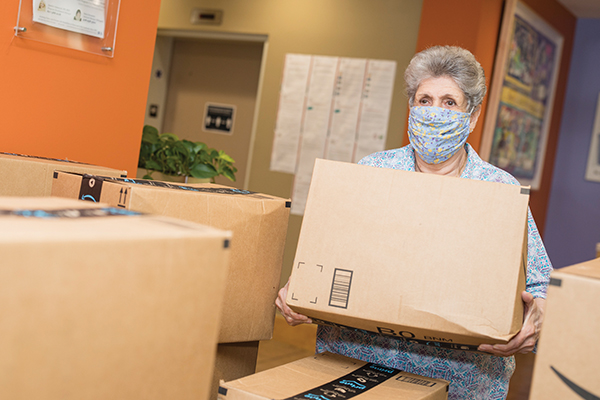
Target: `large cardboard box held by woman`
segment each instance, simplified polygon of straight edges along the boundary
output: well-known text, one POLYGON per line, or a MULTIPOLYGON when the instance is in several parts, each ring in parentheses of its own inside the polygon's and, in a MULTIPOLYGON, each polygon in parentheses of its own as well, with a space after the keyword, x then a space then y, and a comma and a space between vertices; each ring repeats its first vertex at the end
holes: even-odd
POLYGON ((287 231, 290 204, 288 200, 272 196, 214 184, 183 185, 157 181, 111 178, 59 172, 55 176, 52 189, 52 196, 99 201, 118 207, 130 210, 174 217, 232 231, 231 257, 219 343, 247 342, 271 339, 275 313, 275 300, 279 287, 283 253, 287 231))
POLYGON ((165 217, 151 216, 69 199, 0 197, 0 311, 0 398, 5 399, 45 399, 49 400, 92 399, 207 399, 212 376, 218 335, 218 326, 228 266, 230 233, 201 225, 165 217))
POLYGON ((600 399, 600 348, 597 344, 598 332, 600 332, 600 314, 597 309, 600 302, 600 257, 593 260, 552 271, 550 286, 548 290, 545 317, 535 362, 530 396, 530 400, 565 400, 600 399))
POLYGON ((116 177, 127 177, 127 172, 123 170, 118 170, 110 168, 65 160, 16 154, 0 153, 0 196, 50 196, 51 192, 53 175, 55 171, 63 171, 94 174, 116 177))
POLYGON ((457 349, 476 350, 481 343, 505 343, 521 329, 523 314, 521 294, 525 287, 527 224, 529 188, 519 186, 379 168, 317 159, 313 174, 288 291, 287 303, 293 310, 311 317, 314 322, 335 324, 379 333, 410 341, 457 349))
POLYGON ((420 400, 447 400, 448 382, 444 380, 428 378, 330 353, 322 353, 233 381, 220 383, 218 399, 223 400, 256 400, 285 399, 290 400, 313 399, 349 399, 355 397, 362 400, 389 399, 420 400))

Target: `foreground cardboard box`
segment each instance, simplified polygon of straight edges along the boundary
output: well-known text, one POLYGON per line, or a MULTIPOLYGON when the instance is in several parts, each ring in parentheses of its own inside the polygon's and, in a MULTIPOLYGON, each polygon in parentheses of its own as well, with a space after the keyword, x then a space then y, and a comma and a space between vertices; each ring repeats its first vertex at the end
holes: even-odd
POLYGON ((67 173, 56 173, 52 191, 54 196, 94 200, 131 210, 174 217, 232 231, 233 235, 230 266, 219 342, 224 343, 266 340, 271 338, 275 311, 274 302, 278 292, 289 213, 289 200, 218 185, 208 184, 185 186, 163 182, 114 178, 110 179, 67 173))
POLYGON ((227 269, 230 233, 200 225, 164 217, 149 216, 68 199, 0 197, 0 252, 2 259, 0 270, 0 398, 5 399, 77 400, 82 399, 207 399, 212 376, 218 333, 218 322, 227 269))
POLYGON ((231 343, 222 343, 218 344, 215 365, 215 369, 211 386, 211 389, 209 398, 213 400, 218 398, 219 383, 222 381, 229 381, 238 379, 255 373, 257 361, 259 345, 258 340, 253 342, 231 343))
POLYGON ((525 288, 528 189, 518 186, 386 169, 317 159, 311 183, 286 302, 295 311, 310 316, 316 323, 329 323, 376 332, 405 340, 458 349, 475 350, 480 343, 505 343, 521 329, 523 314, 521 293, 525 288))
POLYGON ((64 160, 46 158, 4 153, 0 153, 0 196, 50 196, 52 185, 53 173, 57 170, 73 172, 94 174, 117 177, 127 177, 127 172, 123 170, 119 170, 98 166, 64 160))
POLYGON ((597 308, 600 303, 600 258, 587 262, 553 271, 547 295, 546 313, 535 362, 530 397, 534 400, 561 400, 600 399, 600 348, 597 344, 598 332, 600 332, 600 315, 597 308))
POLYGON ((428 378, 330 353, 322 353, 234 381, 221 383, 218 398, 222 400, 295 399, 346 399, 356 396, 360 400, 391 399, 415 400, 420 399, 437 400, 447 399, 448 381, 428 378))

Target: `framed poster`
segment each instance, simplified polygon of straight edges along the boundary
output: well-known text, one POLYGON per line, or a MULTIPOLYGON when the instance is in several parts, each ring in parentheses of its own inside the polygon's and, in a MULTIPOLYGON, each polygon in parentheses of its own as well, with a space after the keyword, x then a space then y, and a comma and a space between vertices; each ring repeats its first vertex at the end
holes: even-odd
POLYGON ((114 54, 120 4, 120 0, 19 0, 20 5, 15 28, 15 36, 40 42, 64 47, 112 58, 114 54))
POLYGON ((104 38, 105 22, 105 16, 106 0, 97 0, 93 2, 82 0, 33 0, 33 21, 42 24, 65 30, 100 38, 104 38))
POLYGON ((599 94, 595 118, 592 134, 589 152, 587 165, 585 177, 586 180, 596 182, 600 182, 600 94, 599 94))
POLYGON ((496 59, 495 70, 492 82, 480 153, 482 158, 510 173, 524 185, 530 185, 534 191, 539 188, 542 173, 562 49, 563 37, 535 13, 522 3, 515 0, 507 0, 496 59))

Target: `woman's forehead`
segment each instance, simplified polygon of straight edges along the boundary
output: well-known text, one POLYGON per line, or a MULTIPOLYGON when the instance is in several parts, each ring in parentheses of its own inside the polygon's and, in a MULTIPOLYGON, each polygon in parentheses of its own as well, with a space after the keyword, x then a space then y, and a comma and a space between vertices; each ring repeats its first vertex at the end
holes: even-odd
POLYGON ((427 95, 435 97, 441 97, 449 95, 454 96, 464 97, 464 94, 456 82, 452 78, 445 76, 440 77, 436 77, 428 78, 422 81, 419 86, 416 93, 418 95, 427 95))

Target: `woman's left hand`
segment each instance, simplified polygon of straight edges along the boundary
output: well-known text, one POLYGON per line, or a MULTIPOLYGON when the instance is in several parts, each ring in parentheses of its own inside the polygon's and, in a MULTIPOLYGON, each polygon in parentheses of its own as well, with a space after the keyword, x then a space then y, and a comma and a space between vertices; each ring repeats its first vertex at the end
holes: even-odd
POLYGON ((495 345, 483 344, 478 347, 479 351, 490 353, 494 355, 507 357, 519 353, 527 353, 533 350, 539 336, 544 316, 545 299, 539 298, 534 299, 532 294, 525 291, 522 294, 522 298, 525 305, 523 326, 519 333, 515 336, 505 345, 497 344, 495 345))

